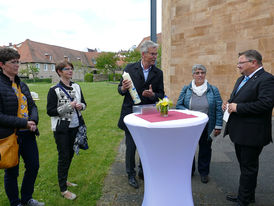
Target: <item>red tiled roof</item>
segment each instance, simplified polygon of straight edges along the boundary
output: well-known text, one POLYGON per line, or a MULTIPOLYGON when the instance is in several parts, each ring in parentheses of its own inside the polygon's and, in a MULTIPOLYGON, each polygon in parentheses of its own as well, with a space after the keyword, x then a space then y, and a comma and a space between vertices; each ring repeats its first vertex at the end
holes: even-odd
POLYGON ((99 54, 96 52, 84 52, 57 46, 52 45, 36 42, 28 39, 18 45, 17 49, 21 56, 20 60, 23 64, 24 62, 41 63, 56 63, 62 61, 67 57, 69 61, 74 62, 72 61, 77 61, 81 60, 82 64, 88 66, 94 66, 91 59, 93 57, 95 57, 99 54), (49 56, 53 57, 52 58, 51 61, 49 56))
MULTIPOLYGON (((139 44, 137 48, 138 49, 140 49, 141 44, 146 40, 150 40, 150 36, 148 36, 144 38, 143 39, 139 44)), ((157 44, 159 44, 160 46, 161 42, 161 33, 158 33, 157 36, 157 44)))

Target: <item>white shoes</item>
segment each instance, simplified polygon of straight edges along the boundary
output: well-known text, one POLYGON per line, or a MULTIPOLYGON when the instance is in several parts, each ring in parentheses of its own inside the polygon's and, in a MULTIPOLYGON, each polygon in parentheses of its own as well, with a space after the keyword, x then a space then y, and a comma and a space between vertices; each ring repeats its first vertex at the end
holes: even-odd
POLYGON ((76 199, 77 196, 75 196, 77 195, 73 193, 67 190, 63 192, 61 192, 61 194, 65 199, 72 200, 76 199))
POLYGON ((68 187, 74 187, 79 186, 77 184, 73 183, 67 181, 66 184, 68 187))

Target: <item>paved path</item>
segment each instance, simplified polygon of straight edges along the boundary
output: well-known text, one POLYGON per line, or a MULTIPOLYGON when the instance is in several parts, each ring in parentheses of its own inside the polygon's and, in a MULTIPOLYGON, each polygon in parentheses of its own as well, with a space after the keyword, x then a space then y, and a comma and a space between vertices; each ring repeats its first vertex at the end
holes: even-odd
MULTIPOLYGON (((239 167, 237 162, 233 145, 228 137, 224 138, 220 137, 215 139, 212 146, 213 151, 212 156, 210 175, 210 182, 207 184, 201 184, 199 174, 196 172, 194 177, 192 177, 192 185, 193 197, 195 206, 233 206, 234 204, 225 200, 226 193, 236 192, 238 188, 239 171, 239 167)), ((143 181, 139 180, 140 189, 135 189, 129 186, 127 182, 127 176, 125 172, 125 164, 124 160, 125 148, 124 139, 119 148, 119 152, 115 161, 110 170, 109 174, 105 179, 103 194, 100 200, 98 201, 97 206, 141 206, 143 198, 143 181)), ((256 204, 249 204, 252 206, 274 206, 274 144, 270 144, 264 148, 260 158, 260 168, 256 193, 256 204)), ((273 138, 274 136, 274 120, 273 123, 272 128, 273 138)))

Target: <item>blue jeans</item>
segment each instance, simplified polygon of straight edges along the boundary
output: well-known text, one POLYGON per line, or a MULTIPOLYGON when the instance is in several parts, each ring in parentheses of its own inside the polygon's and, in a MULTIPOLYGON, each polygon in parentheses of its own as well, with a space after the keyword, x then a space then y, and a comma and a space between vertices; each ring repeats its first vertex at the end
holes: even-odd
POLYGON ((11 206, 15 206, 20 203, 25 204, 31 199, 34 191, 34 186, 36 178, 38 173, 39 167, 39 155, 36 140, 35 134, 28 131, 24 131, 22 132, 18 132, 19 154, 23 158, 25 165, 25 171, 21 187, 21 201, 19 197, 19 192, 17 179, 19 175, 19 164, 16 166, 5 170, 4 182, 6 194, 7 194, 11 206))

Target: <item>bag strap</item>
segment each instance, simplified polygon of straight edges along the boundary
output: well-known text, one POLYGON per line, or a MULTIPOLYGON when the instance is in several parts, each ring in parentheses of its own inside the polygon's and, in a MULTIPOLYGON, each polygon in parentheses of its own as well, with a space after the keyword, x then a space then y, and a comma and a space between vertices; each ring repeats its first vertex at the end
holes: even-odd
MULTIPOLYGON (((59 83, 57 85, 66 95, 72 102, 73 100, 73 99, 68 93, 63 86, 59 83)), ((79 117, 80 119, 79 113, 77 109, 75 109, 79 120, 79 117)))

